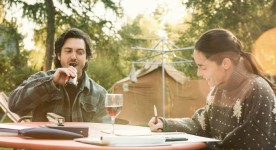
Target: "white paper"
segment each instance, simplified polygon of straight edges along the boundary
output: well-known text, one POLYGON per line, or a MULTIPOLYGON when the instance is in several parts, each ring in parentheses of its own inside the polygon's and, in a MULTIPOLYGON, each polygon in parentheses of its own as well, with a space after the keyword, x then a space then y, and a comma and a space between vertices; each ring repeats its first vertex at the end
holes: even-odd
MULTIPOLYGON (((114 130, 114 135, 121 136, 144 136, 159 135, 169 135, 180 134, 184 134, 184 132, 154 132, 150 131, 149 127, 148 129, 131 130, 126 130, 120 129, 114 130)), ((101 132, 109 134, 111 134, 112 131, 110 130, 102 130, 101 132)))
POLYGON ((101 139, 99 138, 91 138, 87 137, 89 138, 78 138, 74 139, 75 141, 89 144, 98 145, 106 146, 106 144, 102 143, 101 139))
POLYGON ((140 132, 137 136, 136 132, 137 133, 139 132, 131 130, 116 130, 118 135, 118 131, 122 131, 120 132, 120 136, 116 135, 112 136, 113 135, 102 136, 102 138, 82 138, 75 140, 77 141, 96 145, 121 146, 154 146, 169 145, 185 143, 202 142, 217 142, 221 140, 192 135, 181 132, 150 132, 145 135, 140 136, 140 132), (189 140, 179 141, 175 141, 165 142, 166 138, 185 138, 189 140), (122 134, 122 133, 128 133, 123 135, 122 134))
POLYGON ((110 146, 144 146, 142 147, 151 146, 155 146, 170 145, 170 143, 166 143, 164 137, 160 137, 142 136, 104 136, 100 138, 79 138, 74 140, 76 141, 95 145, 110 146))
MULTIPOLYGON (((213 138, 209 138, 193 135, 182 132, 151 132, 150 129, 132 130, 125 130, 121 129, 119 130, 115 130, 114 133, 115 135, 120 136, 149 136, 154 137, 152 136, 170 137, 177 137, 175 138, 181 137, 186 138, 189 140, 187 141, 179 141, 182 142, 214 142, 221 141, 213 138)), ((112 132, 109 130, 104 130, 106 131, 102 131, 102 132, 110 134, 112 132)))
POLYGON ((16 125, 12 124, 0 123, 0 132, 3 132, 16 133, 18 132, 18 130, 29 128, 31 127, 16 125))
POLYGON ((102 143, 107 143, 109 145, 115 145, 113 146, 120 145, 139 145, 143 145, 164 144, 165 142, 165 137, 157 136, 103 136, 101 137, 102 143))

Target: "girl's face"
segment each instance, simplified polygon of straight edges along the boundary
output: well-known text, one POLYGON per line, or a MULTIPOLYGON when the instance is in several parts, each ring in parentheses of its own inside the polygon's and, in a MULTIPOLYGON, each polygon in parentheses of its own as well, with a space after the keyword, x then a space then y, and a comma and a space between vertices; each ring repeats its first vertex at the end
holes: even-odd
POLYGON ((194 50, 193 56, 194 58, 194 60, 198 67, 197 71, 197 75, 204 78, 208 83, 209 86, 214 86, 221 85, 219 84, 226 82, 230 75, 229 71, 229 63, 228 66, 226 66, 224 61, 219 65, 214 61, 212 61, 206 58, 206 56, 201 52, 197 50, 194 50))

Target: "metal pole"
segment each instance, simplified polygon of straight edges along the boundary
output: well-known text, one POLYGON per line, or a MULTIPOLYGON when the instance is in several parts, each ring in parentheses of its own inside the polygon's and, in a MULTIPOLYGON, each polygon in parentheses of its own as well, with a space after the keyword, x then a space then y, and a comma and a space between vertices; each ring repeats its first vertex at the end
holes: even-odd
MULTIPOLYGON (((147 62, 143 62, 143 60, 148 59, 153 57, 158 56, 162 54, 162 63, 161 61, 162 69, 162 82, 161 80, 162 84, 162 117, 166 117, 166 114, 165 109, 166 111, 165 104, 165 63, 165 54, 168 53, 172 52, 179 51, 189 50, 193 48, 194 47, 180 48, 168 42, 167 43, 167 45, 169 45, 175 48, 176 49, 171 49, 165 50, 164 45, 165 47, 165 42, 168 39, 161 39, 151 48, 133 47, 132 48, 132 49, 137 50, 142 50, 154 52, 158 52, 159 54, 154 55, 147 58, 142 59, 136 62, 132 62, 132 64, 159 64, 161 63, 147 62), (162 49, 156 49, 159 44, 161 44, 162 42, 162 49)), ((192 62, 193 61, 189 60, 181 58, 182 61, 174 62, 170 62, 167 64, 172 64, 192 62)), ((178 58, 177 56, 176 58, 178 58)))
POLYGON ((164 115, 166 115, 165 108, 165 69, 164 66, 165 68, 164 63, 165 58, 164 57, 165 53, 164 48, 164 38, 162 41, 162 110, 163 114, 162 112, 163 117, 167 117, 164 115))

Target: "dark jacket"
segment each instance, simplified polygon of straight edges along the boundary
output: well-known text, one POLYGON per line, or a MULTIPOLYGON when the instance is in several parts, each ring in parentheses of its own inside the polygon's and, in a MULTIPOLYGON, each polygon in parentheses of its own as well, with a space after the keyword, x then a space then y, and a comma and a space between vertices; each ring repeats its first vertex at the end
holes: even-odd
POLYGON ((53 81, 53 75, 56 70, 52 70, 46 72, 42 71, 35 74, 30 77, 14 90, 11 93, 9 97, 9 107, 11 111, 20 115, 21 116, 26 115, 31 112, 33 116, 33 121, 48 121, 46 116, 47 112, 52 112, 65 117, 65 121, 80 122, 101 122, 108 123, 110 122, 110 118, 105 110, 104 105, 104 99, 107 92, 104 88, 96 83, 91 79, 84 72, 84 77, 79 88, 74 101, 71 105, 67 91, 65 90, 65 86, 56 86, 53 81))

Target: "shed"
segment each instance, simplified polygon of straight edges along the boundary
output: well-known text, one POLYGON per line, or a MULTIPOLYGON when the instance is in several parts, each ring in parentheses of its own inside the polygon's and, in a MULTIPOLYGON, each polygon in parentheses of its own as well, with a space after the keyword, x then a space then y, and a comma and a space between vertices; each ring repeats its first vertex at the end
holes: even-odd
MULTIPOLYGON (((129 76, 123 79, 116 82, 111 88, 112 93, 118 93, 123 94, 124 100, 123 108, 118 117, 122 118, 129 120, 131 124, 136 125, 146 125, 151 117, 154 115, 153 106, 156 105, 158 111, 158 115, 162 117, 162 65, 146 65, 140 69, 135 72, 138 82, 132 82, 129 76)), ((195 110, 205 105, 205 99, 207 95, 209 90, 209 86, 205 80, 191 80, 185 76, 183 72, 177 70, 173 67, 169 65, 164 65, 165 75, 165 111, 166 117, 191 117, 195 110)))

